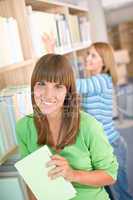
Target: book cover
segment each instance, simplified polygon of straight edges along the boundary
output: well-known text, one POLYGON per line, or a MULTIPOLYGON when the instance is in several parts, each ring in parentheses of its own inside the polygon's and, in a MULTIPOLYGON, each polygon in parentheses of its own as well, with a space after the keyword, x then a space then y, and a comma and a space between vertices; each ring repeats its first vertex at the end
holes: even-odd
POLYGON ((51 13, 49 13, 38 11, 34 11, 31 6, 28 6, 27 9, 27 13, 28 19, 31 35, 32 40, 33 44, 33 47, 35 51, 36 56, 40 56, 39 57, 46 53, 47 53, 47 48, 45 44, 43 43, 42 38, 44 34, 45 33, 49 35, 52 35, 55 40, 56 46, 58 42, 58 37, 56 25, 55 15, 51 13))
POLYGON ((45 200, 43 199, 50 200, 54 200, 52 199, 61 200, 66 200, 71 199, 76 196, 76 191, 70 182, 66 180, 62 177, 59 177, 53 180, 51 180, 48 176, 48 172, 50 169, 50 167, 46 167, 46 163, 50 160, 50 156, 52 155, 49 149, 45 144, 44 146, 35 151, 21 160, 16 163, 15 166, 24 180, 32 191, 38 200, 45 200))
POLYGON ((10 46, 12 59, 12 63, 16 63, 21 62, 24 60, 23 57, 21 45, 19 33, 17 22, 14 18, 11 17, 7 19, 7 29, 8 35, 10 42, 10 46), (12 49, 13 46, 13 51, 12 49))
POLYGON ((0 35, 1 33, 0 40, 0 67, 3 67, 7 65, 12 64, 11 50, 10 45, 10 41, 8 35, 7 26, 8 26, 7 22, 7 18, 3 17, 0 16, 0 35))

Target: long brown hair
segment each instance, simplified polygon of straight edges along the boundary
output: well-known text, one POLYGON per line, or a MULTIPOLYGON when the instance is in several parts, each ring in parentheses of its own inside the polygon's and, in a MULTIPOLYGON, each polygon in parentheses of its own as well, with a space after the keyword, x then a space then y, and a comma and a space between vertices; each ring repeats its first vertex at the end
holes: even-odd
POLYGON ((104 66, 102 72, 103 73, 107 73, 111 75, 112 77, 113 83, 116 84, 118 80, 116 68, 116 65, 114 55, 113 49, 111 45, 105 42, 96 42, 94 43, 90 46, 91 47, 89 48, 94 47, 97 52, 103 60, 104 66))
POLYGON ((36 64, 35 68, 34 68, 31 79, 31 86, 32 102, 34 113, 34 120, 37 131, 38 137, 38 144, 40 145, 47 144, 51 144, 52 139, 52 135, 50 131, 48 121, 46 115, 43 115, 38 107, 35 102, 34 95, 34 87, 36 83, 37 82, 44 81, 53 82, 57 82, 66 86, 67 90, 67 93, 64 101, 62 119, 62 123, 61 127, 59 140, 57 142, 56 149, 61 149, 65 147, 67 145, 73 144, 75 142, 77 134, 79 127, 79 99, 76 90, 75 80, 74 73, 70 64, 67 59, 64 55, 50 54, 48 54, 41 57, 36 64))

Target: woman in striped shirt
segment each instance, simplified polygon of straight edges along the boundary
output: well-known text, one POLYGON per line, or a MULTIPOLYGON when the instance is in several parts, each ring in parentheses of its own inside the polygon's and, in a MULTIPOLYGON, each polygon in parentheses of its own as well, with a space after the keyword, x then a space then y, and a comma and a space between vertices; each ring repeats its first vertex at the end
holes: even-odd
POLYGON ((110 143, 113 147, 119 163, 119 168, 117 182, 113 185, 111 189, 113 193, 116 200, 133 200, 133 197, 129 194, 128 190, 127 169, 127 151, 126 144, 123 138, 115 128, 112 115, 113 115, 112 97, 113 89, 113 83, 116 84, 117 82, 117 76, 116 67, 114 59, 113 50, 111 46, 107 43, 103 42, 98 42, 92 44, 89 49, 88 54, 86 58, 86 63, 85 72, 86 78, 81 79, 77 79, 77 87, 78 91, 82 97, 81 103, 84 110, 88 113, 92 115, 99 121, 103 124, 104 130, 110 143))

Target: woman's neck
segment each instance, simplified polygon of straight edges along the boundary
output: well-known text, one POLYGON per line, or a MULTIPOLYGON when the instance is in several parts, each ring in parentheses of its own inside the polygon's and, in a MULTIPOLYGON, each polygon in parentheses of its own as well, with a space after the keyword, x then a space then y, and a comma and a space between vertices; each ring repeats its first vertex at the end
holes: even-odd
POLYGON ((55 114, 55 113, 51 115, 47 115, 47 117, 48 121, 51 134, 51 140, 52 144, 50 144, 54 147, 56 146, 58 142, 61 129, 62 123, 62 112, 58 112, 58 113, 55 114))
POLYGON ((58 123, 61 121, 62 117, 62 111, 57 111, 59 112, 55 112, 51 114, 49 114, 47 115, 47 119, 50 125, 51 124, 55 123, 53 124, 58 123))

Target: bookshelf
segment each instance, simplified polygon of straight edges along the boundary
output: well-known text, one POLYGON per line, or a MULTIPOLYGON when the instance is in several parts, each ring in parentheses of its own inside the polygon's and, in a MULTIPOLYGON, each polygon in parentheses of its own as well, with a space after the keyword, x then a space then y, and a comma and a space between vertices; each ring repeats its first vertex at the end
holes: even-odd
POLYGON ((16 160, 16 158, 10 157, 10 158, 5 164, 1 166, 0 171, 0 196, 2 200, 10 200, 12 198, 14 200, 29 200, 28 194, 27 193, 27 189, 25 184, 23 180, 19 175, 14 166, 14 164, 16 160))
MULTIPOLYGON (((56 30, 58 38, 57 39, 56 53, 62 54, 66 54, 72 62, 76 69, 78 65, 77 58, 83 56, 89 46, 91 42, 91 38, 89 34, 89 14, 88 9, 66 3, 56 2, 58 1, 38 0, 0 0, 0 53, 3 57, 1 55, 0 62, 0 90, 10 86, 26 85, 30 85, 30 80, 33 69, 37 60, 41 56, 40 51, 42 54, 47 53, 46 50, 41 52, 40 49, 35 49, 36 44, 32 35, 32 27, 30 23, 33 17, 40 14, 42 18, 50 15, 50 20, 55 20, 56 28, 58 27, 58 31, 56 30), (6 52, 4 56, 3 52, 6 52), (39 52, 39 55, 36 53, 39 52), (73 25, 75 26, 73 29, 73 25)), ((0 167, 2 167, 5 162, 10 156, 16 152, 17 146, 14 142, 14 145, 7 149, 6 149, 5 153, 0 156, 0 167)), ((0 132, 0 140, 2 137, 2 132, 0 132)), ((38 40, 38 36, 36 32, 35 36, 38 40)), ((8 177, 8 172, 6 172, 6 176, 8 177)), ((9 140, 12 135, 8 136, 9 140)), ((34 24, 38 24, 37 20, 34 24)), ((0 173, 4 176, 4 172, 0 173)), ((55 22, 51 21, 52 25, 55 22)))
POLYGON ((35 65, 33 64, 37 61, 34 59, 28 59, 30 60, 26 60, 22 62, 9 65, 8 65, 5 67, 1 67, 0 69, 0 73, 4 73, 10 71, 18 69, 16 68, 20 68, 30 65, 35 65))
MULTIPOLYGON (((19 84, 29 84, 32 71, 35 63, 38 57, 37 55, 36 57, 33 47, 33 42, 32 42, 30 30, 28 22, 26 10, 26 6, 32 6, 33 11, 38 11, 56 14, 64 14, 67 20, 68 20, 69 15, 79 16, 83 16, 89 19, 89 13, 87 8, 81 8, 81 7, 65 3, 57 2, 58 1, 36 0, 19 0, 21 1, 13 0, 12 1, 6 0, 1 0, 0 3, 0 16, 5 17, 13 17, 15 18, 17 22, 20 39, 21 46, 23 57, 24 60, 16 63, 9 64, 2 66, 0 66, 0 89, 1 89, 7 86, 19 84)), ((56 53, 65 54, 66 54, 75 60, 76 58, 77 60, 77 54, 78 50, 80 52, 85 49, 90 45, 90 41, 79 41, 79 42, 75 44, 71 43, 70 47, 66 47, 62 46, 57 48, 56 53)), ((70 40, 72 35, 70 30, 70 40)), ((69 21, 68 24, 69 26, 69 21)))
POLYGON ((79 14, 80 13, 84 14, 84 12, 88 12, 88 9, 83 7, 82 9, 81 5, 79 8, 79 6, 66 3, 56 1, 40 0, 35 1, 33 0, 26 0, 26 5, 32 5, 33 9, 41 10, 43 11, 45 10, 53 12, 61 12, 58 10, 66 8, 69 10, 71 11, 69 12, 77 13, 79 14))
POLYGON ((7 151, 5 155, 1 157, 0 161, 0 165, 4 163, 12 154, 16 153, 17 149, 17 146, 12 147, 11 149, 9 149, 8 153, 7 151))

